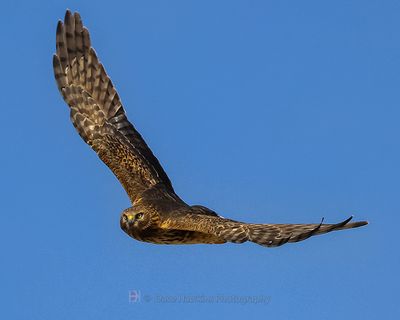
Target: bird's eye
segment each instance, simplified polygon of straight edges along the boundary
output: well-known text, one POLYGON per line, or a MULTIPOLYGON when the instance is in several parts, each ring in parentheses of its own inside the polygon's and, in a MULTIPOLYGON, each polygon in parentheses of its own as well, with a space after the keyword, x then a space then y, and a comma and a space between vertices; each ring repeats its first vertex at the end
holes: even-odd
POLYGON ((144 214, 142 213, 137 213, 135 216, 135 220, 139 220, 143 218, 144 216, 144 214))

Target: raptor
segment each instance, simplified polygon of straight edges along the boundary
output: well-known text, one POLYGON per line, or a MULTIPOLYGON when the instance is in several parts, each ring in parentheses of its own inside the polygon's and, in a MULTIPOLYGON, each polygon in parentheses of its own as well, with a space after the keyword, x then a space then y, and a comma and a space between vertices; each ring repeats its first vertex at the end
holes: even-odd
POLYGON ((129 122, 117 91, 92 47, 88 30, 83 25, 80 15, 67 10, 64 21, 58 21, 56 36, 56 53, 53 57, 54 73, 58 88, 63 98, 70 108, 70 118, 80 136, 97 154, 102 161, 110 168, 123 186, 129 196, 132 206, 121 213, 120 226, 130 237, 142 241, 160 244, 194 244, 203 243, 212 244, 252 242, 269 247, 277 247, 286 243, 302 241, 312 236, 339 230, 354 228, 366 225, 366 221, 350 223, 351 217, 339 223, 331 224, 318 223, 314 224, 264 224, 246 223, 224 218, 212 210, 200 205, 188 205, 176 194, 170 180, 157 159, 133 125, 129 122))

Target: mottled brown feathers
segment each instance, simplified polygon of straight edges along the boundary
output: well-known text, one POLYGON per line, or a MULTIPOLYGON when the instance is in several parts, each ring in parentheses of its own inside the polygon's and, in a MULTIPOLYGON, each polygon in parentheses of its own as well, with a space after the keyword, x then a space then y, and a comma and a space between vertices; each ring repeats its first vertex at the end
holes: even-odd
POLYGON ((177 220, 172 218, 164 220, 162 227, 166 229, 194 230, 212 234, 227 242, 240 243, 248 241, 256 243, 263 246, 272 247, 277 247, 289 242, 297 242, 305 240, 312 236, 327 233, 333 231, 355 228, 369 224, 365 221, 350 223, 351 217, 337 224, 301 224, 252 224, 231 220, 216 216, 201 216, 187 214, 184 219, 177 220))
POLYGON ((156 184, 164 184, 169 191, 174 192, 169 179, 158 161, 137 131, 128 120, 118 95, 110 79, 92 47, 88 30, 83 25, 79 14, 67 11, 64 22, 58 21, 56 36, 56 53, 53 58, 54 73, 58 87, 64 99, 71 108, 71 120, 81 137, 97 152, 100 157, 111 169, 123 185, 133 203, 139 193, 156 184))
POLYGON ((53 58, 54 73, 59 91, 70 108, 70 117, 72 122, 82 139, 94 149, 100 158, 113 172, 124 187, 133 205, 122 213, 120 223, 123 230, 131 237, 143 241, 164 244, 224 243, 226 242, 241 243, 249 241, 268 247, 277 247, 289 242, 298 242, 315 235, 362 226, 368 222, 349 223, 351 218, 337 224, 273 224, 250 224, 223 218, 213 211, 203 206, 189 206, 176 195, 169 179, 160 164, 139 133, 128 120, 116 89, 92 47, 88 30, 84 27, 78 13, 67 11, 63 22, 58 22, 56 36, 56 53, 53 58))

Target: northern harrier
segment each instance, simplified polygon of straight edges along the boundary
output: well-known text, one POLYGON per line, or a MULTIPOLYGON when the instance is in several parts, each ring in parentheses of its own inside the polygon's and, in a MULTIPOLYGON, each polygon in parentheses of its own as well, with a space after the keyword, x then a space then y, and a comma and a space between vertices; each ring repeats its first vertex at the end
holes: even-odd
POLYGON ((240 243, 249 241, 268 247, 275 247, 290 242, 298 242, 315 235, 367 225, 366 221, 350 223, 351 217, 337 224, 256 224, 245 223, 224 218, 206 207, 197 205, 191 206, 185 203, 175 192, 167 175, 139 133, 128 120, 118 94, 92 46, 88 31, 83 25, 79 14, 67 10, 64 22, 58 21, 56 36, 56 53, 53 58, 53 65, 56 82, 62 96, 70 108, 70 119, 84 141, 91 146, 101 159, 113 172, 125 189, 131 201, 132 206, 122 212, 120 219, 121 228, 131 237, 138 240, 160 244, 195 244, 200 243, 219 244, 227 242, 240 243))

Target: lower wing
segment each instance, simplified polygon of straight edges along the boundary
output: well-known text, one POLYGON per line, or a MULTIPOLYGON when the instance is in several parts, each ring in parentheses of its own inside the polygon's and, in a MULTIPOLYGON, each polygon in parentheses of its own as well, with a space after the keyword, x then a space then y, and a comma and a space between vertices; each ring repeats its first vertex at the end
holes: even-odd
POLYGON ((351 217, 343 221, 336 224, 323 224, 323 220, 318 224, 250 224, 227 219, 217 216, 208 216, 190 213, 182 216, 165 219, 161 224, 161 228, 202 232, 213 237, 217 237, 226 242, 241 243, 248 241, 256 243, 263 246, 272 247, 280 246, 286 243, 306 240, 312 236, 327 233, 334 231, 354 228, 366 225, 369 222, 365 221, 350 223, 351 217))

